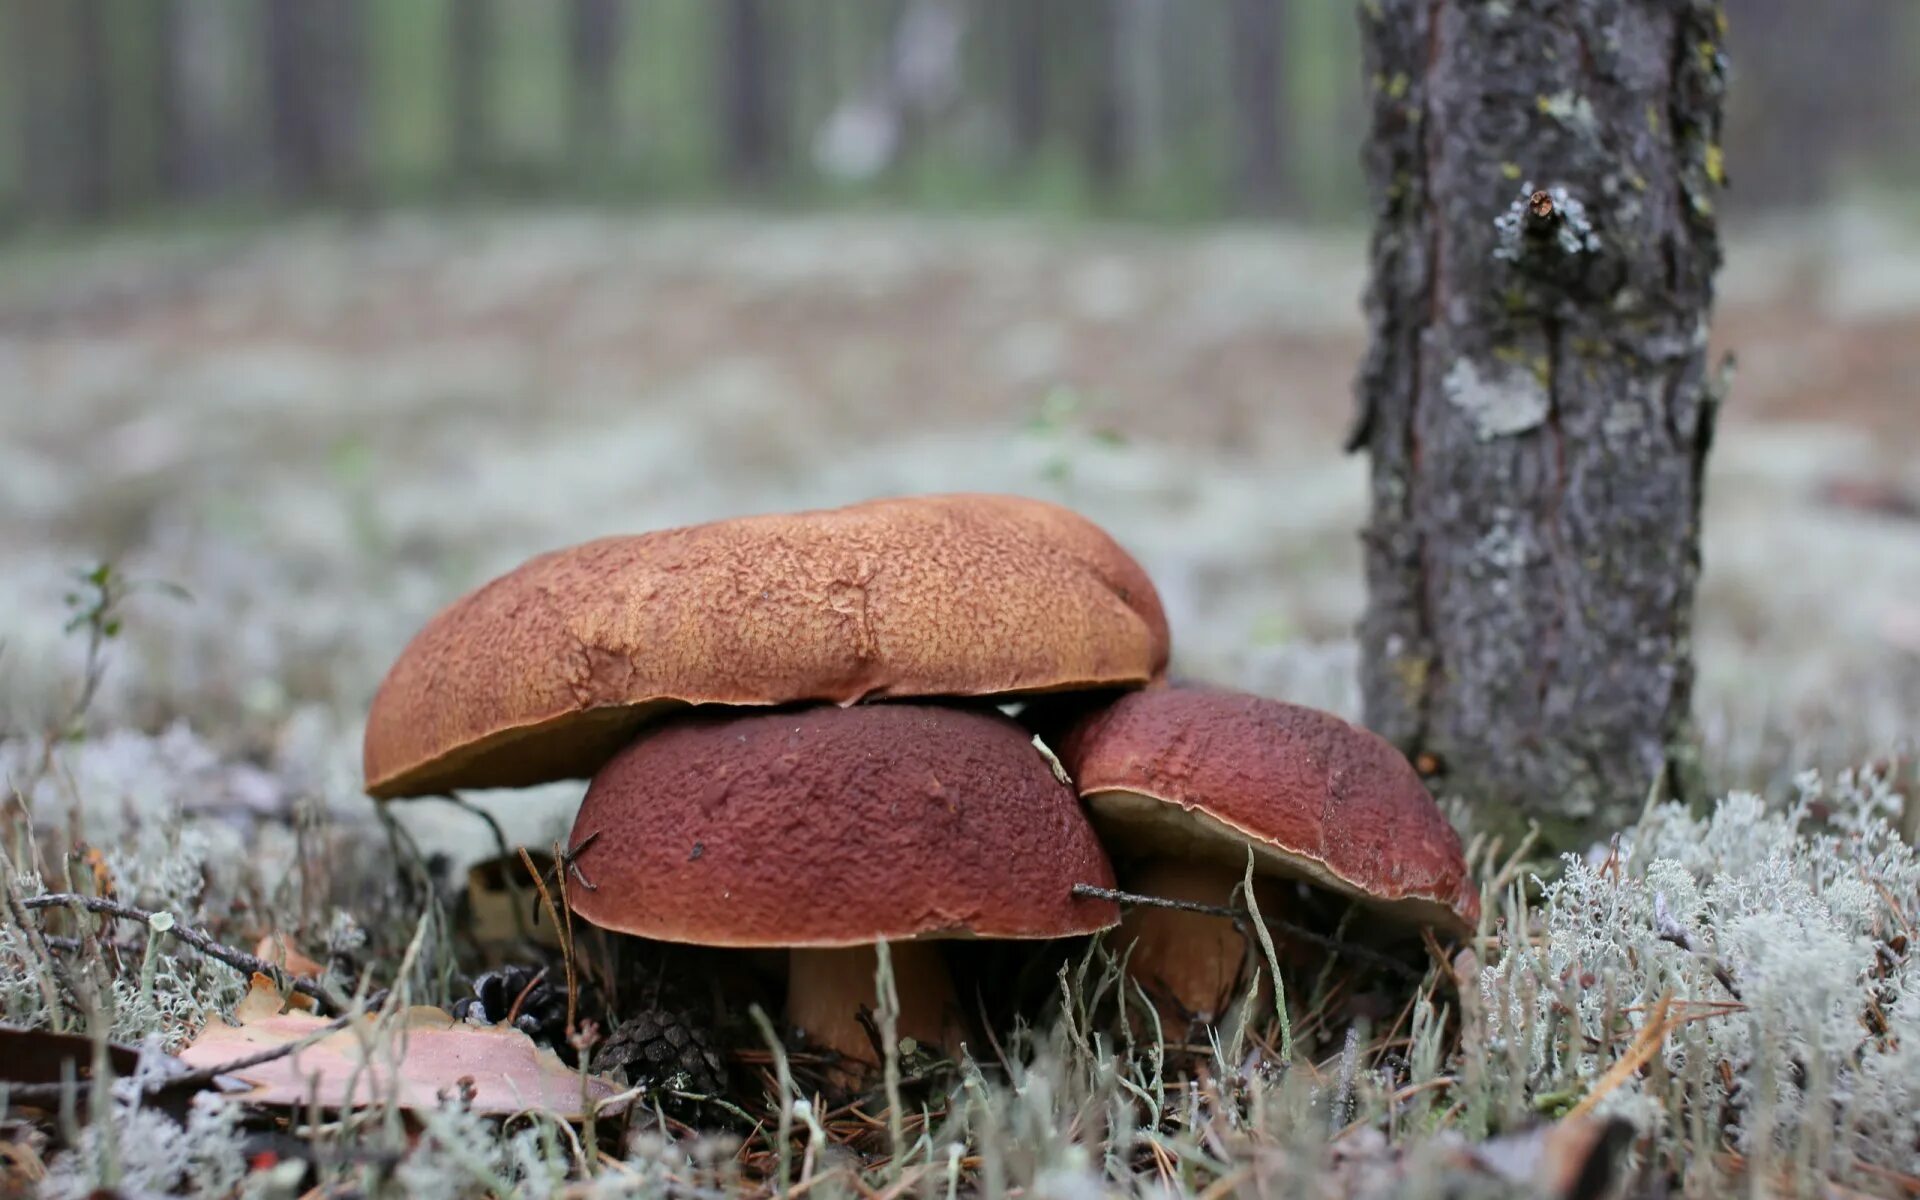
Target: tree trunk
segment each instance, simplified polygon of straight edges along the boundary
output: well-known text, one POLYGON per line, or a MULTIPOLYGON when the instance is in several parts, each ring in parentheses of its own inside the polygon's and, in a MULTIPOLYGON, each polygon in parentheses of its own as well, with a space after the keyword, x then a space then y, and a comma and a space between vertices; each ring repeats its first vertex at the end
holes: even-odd
POLYGON ((1436 778, 1436 790, 1466 796, 1494 829, 1533 815, 1558 845, 1632 818, 1654 784, 1690 792, 1691 618, 1697 571, 1702 472, 1720 389, 1705 367, 1706 323, 1719 251, 1715 225, 1723 83, 1719 11, 1704 0, 1371 0, 1361 15, 1374 113, 1365 159, 1375 220, 1367 309, 1372 342, 1357 383, 1359 417, 1350 446, 1371 455, 1371 521, 1365 537, 1369 604, 1361 629, 1366 719, 1436 778))
POLYGON ((19 117, 15 124, 20 137, 18 179, 21 206, 36 217, 57 216, 65 209, 68 147, 62 132, 67 122, 60 85, 61 37, 54 0, 13 0, 9 14, 7 60, 16 82, 13 100, 19 117))
POLYGON ((157 0, 154 6, 156 68, 154 82, 156 179, 161 194, 172 199, 203 198, 221 190, 240 174, 234 144, 240 137, 232 119, 238 94, 236 64, 243 52, 235 43, 232 18, 218 0, 157 0))
POLYGON ((358 182, 361 123, 361 37, 359 0, 271 0, 264 9, 271 152, 279 188, 294 199, 337 199, 350 195, 358 182))
POLYGON ((188 122, 185 110, 185 62, 188 44, 185 38, 184 0, 153 0, 149 14, 155 62, 151 98, 154 112, 153 139, 153 180, 155 190, 163 200, 181 197, 189 191, 189 181, 193 176, 185 131, 188 122))
POLYGON ((720 53, 721 109, 724 115, 723 155, 729 177, 736 183, 757 187, 771 183, 784 143, 779 123, 780 68, 774 6, 770 0, 725 0, 720 53))
POLYGON ((1272 212, 1279 208, 1284 186, 1283 132, 1280 117, 1284 11, 1281 0, 1234 0, 1231 26, 1233 94, 1232 103, 1238 158, 1238 191, 1242 205, 1254 211, 1272 212))
POLYGON ((493 0, 455 0, 448 10, 447 115, 452 170, 456 183, 470 183, 492 168, 490 103, 496 36, 493 0))
POLYGON ((1009 0, 1009 7, 1003 10, 1008 23, 1009 118, 1010 138, 1016 160, 1024 164, 1029 163, 1038 155, 1048 136, 1050 111, 1048 77, 1049 37, 1044 0, 1009 0))
POLYGON ((8 66, 17 81, 14 92, 21 138, 20 191, 23 205, 35 215, 61 218, 101 216, 113 198, 111 86, 107 16, 102 0, 15 0, 9 25, 8 66))
POLYGON ((1121 124, 1120 71, 1124 46, 1113 0, 1097 0, 1072 14, 1086 60, 1083 65, 1082 164, 1097 199, 1106 199, 1123 172, 1121 124))
POLYGON ((1167 169, 1166 42, 1170 26, 1169 0, 1116 0, 1120 63, 1118 69, 1123 84, 1118 88, 1121 155, 1135 181, 1158 181, 1167 169))
POLYGON ((114 199, 114 150, 111 118, 114 74, 110 59, 108 17, 104 0, 65 0, 64 8, 72 24, 73 54, 69 81, 73 119, 69 133, 76 172, 73 180, 72 209, 79 216, 96 217, 105 214, 114 199))
POLYGON ((1822 8, 1817 36, 1807 35, 1807 9, 1793 0, 1750 0, 1741 5, 1728 40, 1742 65, 1743 77, 1765 81, 1765 86, 1745 89, 1730 109, 1726 138, 1730 158, 1737 163, 1740 198, 1745 210, 1782 207, 1809 210, 1831 198, 1847 170, 1887 146, 1874 140, 1888 118, 1907 123, 1912 104, 1901 102, 1897 85, 1902 49, 1898 35, 1899 5, 1843 4, 1822 8))
POLYGON ((622 17, 620 0, 574 0, 570 12, 569 39, 571 74, 569 93, 568 131, 571 154, 577 163, 589 167, 598 162, 604 162, 616 139, 614 73, 619 54, 622 17))

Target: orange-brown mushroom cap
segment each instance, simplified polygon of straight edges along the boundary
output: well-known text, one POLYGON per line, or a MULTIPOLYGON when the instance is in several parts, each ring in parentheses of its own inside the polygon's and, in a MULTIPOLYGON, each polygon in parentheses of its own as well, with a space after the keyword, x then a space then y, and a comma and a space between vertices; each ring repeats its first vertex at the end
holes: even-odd
POLYGON ((645 732, 594 777, 568 842, 592 891, 575 880, 567 893, 573 910, 597 926, 656 939, 723 947, 833 947, 926 937, 1049 938, 1092 932, 1118 923, 1115 904, 1071 894, 1075 883, 1112 887, 1112 869, 1077 799, 1022 727, 997 713, 916 703, 731 715, 687 714, 645 732))
POLYGON ((1161 687, 1127 695, 1081 721, 1062 741, 1059 752, 1110 844, 1172 856, 1214 857, 1236 872, 1244 867, 1247 844, 1255 849, 1256 870, 1310 881, 1406 919, 1465 933, 1478 921, 1479 899, 1458 837, 1404 756, 1384 739, 1326 712, 1235 691, 1200 687, 1161 687))
POLYGON ((1164 669, 1170 651, 1167 624, 1156 591, 1138 564, 1094 524, 1059 506, 1008 495, 951 495, 879 500, 840 509, 744 518, 589 543, 541 556, 465 596, 434 618, 403 651, 374 698, 363 743, 366 788, 376 798, 422 795, 463 788, 520 786, 593 774, 650 717, 685 704, 772 705, 888 698, 1015 695, 1143 684, 1164 669))

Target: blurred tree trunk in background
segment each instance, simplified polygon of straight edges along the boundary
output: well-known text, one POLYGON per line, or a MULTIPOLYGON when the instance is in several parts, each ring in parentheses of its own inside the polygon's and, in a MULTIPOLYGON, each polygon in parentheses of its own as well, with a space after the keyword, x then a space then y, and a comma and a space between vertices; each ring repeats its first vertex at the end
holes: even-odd
POLYGON ((1045 143, 1049 116, 1047 13, 1041 0, 1005 0, 1003 11, 1008 42, 1009 102, 1009 131, 1014 155, 1021 163, 1031 163, 1045 143))
POLYGON ((276 183, 285 194, 302 198, 350 199, 360 183, 364 36, 360 0, 267 0, 264 15, 266 84, 269 115, 269 142, 276 183))
POLYGON ((1748 200, 1805 210, 1830 198, 1848 159, 1896 142, 1898 124, 1913 122, 1913 97, 1893 86, 1900 73, 1899 4, 1845 3, 1820 7, 1816 35, 1809 31, 1809 8, 1800 0, 1746 0, 1734 12, 1729 41, 1742 66, 1742 78, 1767 80, 1765 88, 1744 88, 1730 107, 1727 138, 1734 179, 1748 200))
MULTIPOLYGON (((826 201, 865 187, 906 200, 1017 198, 1108 212, 1204 218, 1251 210, 1346 217, 1357 207, 1361 184, 1347 149, 1361 134, 1358 80, 1342 71, 1358 32, 1339 6, 1246 0, 1211 5, 1162 0, 578 0, 510 5, 501 0, 2 0, 0 200, 12 214, 107 219, 152 205, 257 196, 268 181, 288 204, 409 195, 427 178, 480 193, 534 183, 543 194, 606 194, 615 180, 631 194, 723 195, 740 186, 806 188, 820 178, 837 180, 826 201)), ((1729 38, 1746 80, 1726 113, 1726 160, 1742 212, 1909 191, 1920 157, 1909 98, 1920 86, 1920 5, 1858 0, 1824 7, 1811 37, 1803 0, 1740 0, 1729 38)), ((1557 107, 1552 91, 1529 94, 1535 106, 1557 107)), ((1603 23, 1618 0, 1594 0, 1603 23)))
POLYGON ((1116 0, 1120 88, 1119 136, 1122 156, 1135 180, 1157 181, 1167 169, 1167 93, 1164 43, 1171 29, 1167 0, 1116 0))
POLYGON ((112 172, 108 43, 103 0, 16 0, 12 10, 10 66, 18 81, 14 94, 20 117, 21 191, 24 206, 36 215, 101 215, 111 199, 112 172))
POLYGON ((156 185, 165 196, 184 196, 192 192, 195 175, 186 101, 192 43, 187 34, 186 0, 152 0, 153 51, 159 58, 153 78, 154 136, 154 169, 156 185))
POLYGON ((109 96, 108 40, 103 0, 14 0, 9 64, 17 80, 12 96, 21 122, 21 162, 19 166, 21 201, 34 215, 101 215, 111 199, 111 132, 109 96))
POLYGON ((485 176, 492 167, 492 127, 490 101, 493 86, 496 45, 496 14, 493 0, 453 0, 447 11, 447 125, 451 168, 456 182, 470 182, 485 176))
POLYGON ((1357 383, 1359 418, 1351 445, 1371 455, 1371 518, 1366 540, 1369 606, 1361 628, 1367 721, 1407 751, 1443 792, 1465 795, 1492 829, 1535 815, 1557 845, 1633 818, 1655 782, 1690 793, 1691 618, 1697 573, 1702 476, 1719 390, 1705 363, 1706 326, 1719 254, 1714 207, 1719 190, 1723 66, 1718 8, 1704 0, 1517 0, 1498 6, 1459 0, 1374 0, 1361 15, 1373 110, 1366 164, 1375 220, 1368 308, 1372 342, 1357 383))
POLYGON ((724 0, 717 77, 720 81, 720 109, 724 116, 723 157, 727 176, 736 183, 757 187, 773 183, 785 146, 782 127, 780 40, 773 0, 724 0))
POLYGON ((605 160, 616 141, 615 67, 618 63, 622 25, 621 0, 572 0, 569 16, 569 50, 570 74, 568 116, 569 150, 575 162, 592 174, 604 173, 605 160))
POLYGON ((1280 115, 1285 10, 1281 0, 1234 0, 1231 28, 1232 45, 1233 109, 1238 160, 1237 181, 1242 206, 1267 213, 1279 209, 1285 188, 1283 131, 1280 115))
POLYGON ((155 178, 162 193, 175 200, 210 196, 229 186, 238 172, 231 115, 235 105, 234 67, 237 59, 233 24, 220 0, 155 0, 153 12, 156 67, 154 74, 155 178))
POLYGON ((1119 93, 1122 81, 1120 68, 1125 48, 1115 0, 1088 0, 1080 6, 1075 26, 1079 31, 1080 73, 1081 125, 1078 140, 1082 150, 1082 161, 1095 201, 1109 203, 1122 174, 1121 100, 1119 93))
POLYGON ((103 0, 63 0, 62 6, 71 27, 69 88, 72 119, 66 135, 73 143, 67 154, 73 170, 70 204, 73 212, 84 217, 104 214, 112 203, 114 187, 112 121, 113 73, 110 58, 107 3, 103 0))

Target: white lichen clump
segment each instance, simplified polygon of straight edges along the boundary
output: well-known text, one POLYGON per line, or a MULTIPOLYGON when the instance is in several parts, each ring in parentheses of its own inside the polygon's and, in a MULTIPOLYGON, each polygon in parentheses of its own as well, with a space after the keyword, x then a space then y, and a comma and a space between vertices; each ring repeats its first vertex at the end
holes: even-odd
MULTIPOLYGON (((1581 1106, 1631 1123, 1649 1178, 1680 1177, 1695 1194, 1716 1194, 1760 1173, 1809 1191, 1819 1180, 1866 1188, 1886 1172, 1920 1174, 1920 982, 1909 946, 1920 907, 1920 856, 1896 833, 1901 801, 1879 775, 1844 773, 1829 783, 1807 775, 1786 807, 1735 793, 1702 818, 1677 805, 1658 806, 1601 852, 1566 858, 1560 873, 1488 897, 1490 937, 1454 965, 1459 990, 1431 974, 1397 1027, 1329 1030, 1334 1053, 1316 1064, 1277 1060, 1274 1039, 1239 1007, 1218 1032, 1202 1083, 1181 1085, 1148 1031, 1112 1019, 1125 973, 1098 949, 1062 976, 1055 1024, 1004 1035, 1007 1070, 964 1063, 901 1152, 928 1187, 1067 1196, 1121 1192, 1190 1195, 1253 1171, 1278 1188, 1329 1186, 1348 1196, 1526 1195, 1541 1146, 1530 1130, 1581 1106), (1140 1167, 1161 1157, 1179 1167, 1171 1179, 1140 1167)), ((407 1139, 376 1111, 329 1126, 313 1147, 324 1180, 364 1187, 371 1169, 416 1196, 736 1194, 749 1186, 729 1135, 687 1135, 641 1116, 620 1142, 617 1162, 586 1154, 582 1132, 531 1114, 504 1123, 472 1115, 452 1097, 407 1139)), ((274 1194, 272 1170, 247 1170, 237 1107, 205 1100, 183 1129, 141 1105, 135 1088, 119 1087, 110 1120, 93 1122, 52 1164, 46 1195, 80 1195, 106 1185, 130 1194, 274 1194)), ((104 1023, 116 1040, 170 1048, 239 998, 240 975, 183 949, 161 920, 117 925, 117 936, 154 946, 102 996, 104 1023)), ((173 810, 168 821, 110 823, 126 842, 106 860, 130 897, 199 927, 261 881, 216 869, 219 820, 173 810)), ((11 1023, 48 1026, 44 965, 18 927, 0 921, 0 1003, 11 1023)), ((313 912, 308 944, 346 955, 393 938, 397 911, 352 917, 331 909, 313 912)), ((840 1148, 821 1146, 810 1171, 843 1173, 810 1189, 833 1196, 861 1169, 840 1148)), ((446 963, 438 937, 422 940, 423 962, 446 963)), ((33 896, 42 881, 15 873, 16 892, 33 896)))
POLYGON ((1703 820, 1672 804, 1655 809, 1598 861, 1570 857, 1534 914, 1509 896, 1501 951, 1480 972, 1478 1004, 1484 1015, 1488 1073, 1533 1098, 1578 1097, 1597 1083, 1630 1041, 1661 1013, 1667 1026, 1650 1071, 1632 1073, 1599 1104, 1634 1121, 1676 1160, 1688 1145, 1715 1151, 1723 1139, 1755 1165, 1845 1180, 1876 1169, 1920 1173, 1920 982, 1910 945, 1920 907, 1920 860, 1895 829, 1900 803, 1883 778, 1846 772, 1829 786, 1813 775, 1799 779, 1799 800, 1783 811, 1770 811, 1756 795, 1734 794, 1703 820))

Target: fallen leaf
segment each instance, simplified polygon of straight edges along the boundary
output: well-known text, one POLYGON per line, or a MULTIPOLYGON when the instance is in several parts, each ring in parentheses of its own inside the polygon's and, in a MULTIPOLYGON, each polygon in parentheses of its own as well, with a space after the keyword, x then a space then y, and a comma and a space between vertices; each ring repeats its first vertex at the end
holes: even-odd
POLYGON ((96 894, 110 897, 115 895, 114 881, 104 853, 97 847, 90 847, 82 858, 92 875, 96 894))
MULTIPOLYGON (((95 1059, 95 1042, 84 1036, 56 1033, 49 1030, 0 1026, 0 1083, 11 1085, 58 1084, 69 1078, 85 1083, 92 1078, 95 1059)), ((138 1066, 139 1054, 136 1048, 109 1043, 106 1048, 106 1060, 117 1077, 131 1075, 138 1066)))
POLYGON ((179 1055, 191 1067, 218 1067, 308 1038, 314 1040, 270 1061, 225 1072, 253 1088, 231 1098, 262 1105, 296 1107, 316 1103, 328 1111, 392 1103, 403 1109, 437 1108, 443 1096, 470 1091, 471 1110, 488 1116, 538 1110, 568 1120, 583 1119, 585 1106, 615 1095, 619 1088, 598 1076, 583 1077, 519 1031, 507 1026, 482 1027, 459 1023, 443 1010, 418 1005, 383 1020, 370 1013, 328 1033, 331 1022, 301 1011, 281 1012, 282 1002, 269 980, 256 974, 252 989, 236 1010, 237 1024, 215 1021, 179 1055))
POLYGON ((1827 504, 1873 515, 1902 519, 1920 519, 1920 498, 1896 482, 1869 478, 1834 478, 1821 485, 1821 497, 1827 504))
POLYGON ((325 969, 321 964, 292 947, 291 943, 284 934, 273 933, 262 937, 254 950, 255 956, 280 967, 291 975, 319 980, 325 973, 325 969))
MULTIPOLYGON (((79 1085, 71 1091, 75 1102, 83 1109, 90 1100, 95 1061, 95 1042, 86 1036, 0 1025, 0 1090, 7 1090, 18 1103, 21 1088, 57 1087, 71 1081, 79 1085)), ((191 1081, 175 1086, 164 1084, 164 1076, 186 1072, 186 1064, 174 1057, 150 1050, 149 1077, 162 1082, 149 1096, 165 1108, 183 1102, 207 1086, 206 1081, 191 1081)), ((140 1068, 142 1051, 135 1047, 108 1042, 105 1059, 114 1077, 123 1083, 140 1068)))
POLYGON ((26 1141, 0 1142, 0 1196, 30 1196, 39 1194, 39 1186, 47 1174, 43 1159, 36 1146, 26 1141))
MULTIPOLYGON (((499 954, 530 943, 558 950, 562 938, 537 901, 537 885, 518 854, 487 859, 469 868, 467 884, 466 931, 475 944, 485 950, 499 954)), ((550 872, 554 863, 550 855, 530 851, 536 870, 550 872)))

